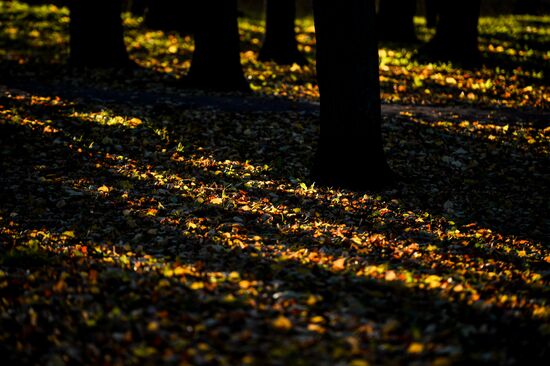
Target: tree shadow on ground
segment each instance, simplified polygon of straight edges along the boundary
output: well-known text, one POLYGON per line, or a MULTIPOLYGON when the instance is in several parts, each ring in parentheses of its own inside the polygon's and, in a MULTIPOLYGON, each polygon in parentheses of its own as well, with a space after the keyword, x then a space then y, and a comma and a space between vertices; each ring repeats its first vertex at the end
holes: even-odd
MULTIPOLYGON (((51 253, 46 255, 45 263, 60 255, 54 266, 30 265, 20 258, 14 262, 4 249, 3 267, 14 277, 2 291, 17 313, 28 315, 4 321, 3 329, 13 329, 13 336, 3 343, 11 347, 20 339, 29 340, 25 353, 15 353, 19 359, 40 362, 59 351, 69 349, 70 359, 101 360, 102 351, 122 360, 135 356, 159 361, 160 352, 147 353, 147 346, 157 350, 176 350, 173 359, 203 357, 215 350, 232 364, 248 353, 260 360, 271 359, 291 363, 300 358, 329 363, 338 358, 364 357, 380 364, 398 364, 412 341, 428 341, 430 347, 413 358, 423 361, 443 355, 458 363, 481 362, 484 358, 500 363, 534 357, 543 359, 546 341, 535 319, 526 314, 515 315, 498 307, 483 308, 481 304, 445 291, 404 287, 403 282, 356 276, 352 270, 342 271, 325 264, 292 259, 292 253, 308 249, 322 254, 347 257, 348 266, 365 258, 373 265, 388 263, 390 269, 445 275, 453 273, 427 267, 420 261, 398 260, 381 248, 364 255, 344 242, 322 242, 304 229, 286 233, 283 218, 257 221, 263 214, 198 201, 198 197, 183 194, 166 179, 162 184, 154 173, 178 173, 187 184, 209 183, 215 195, 230 184, 239 188, 227 193, 271 198, 269 190, 287 206, 304 205, 304 197, 273 187, 265 189, 247 187, 235 175, 216 174, 217 166, 190 166, 188 161, 163 160, 164 167, 158 167, 160 160, 147 152, 173 152, 176 142, 184 142, 190 155, 211 155, 217 162, 229 157, 227 149, 216 150, 218 141, 228 133, 217 124, 231 130, 225 119, 206 124, 201 118, 186 120, 194 129, 180 133, 174 123, 160 124, 154 118, 141 128, 101 125, 71 114, 73 109, 83 112, 79 106, 33 106, 15 98, 1 101, 7 109, 21 111, 21 115, 3 128, 3 149, 12 158, 3 162, 3 217, 11 216, 19 234, 37 229, 59 233, 73 229, 76 236, 60 246, 60 253, 82 244, 122 253, 126 251, 152 255, 161 268, 156 271, 131 270, 140 260, 115 265, 104 262, 100 252, 81 259, 51 253), (68 289, 82 282, 82 272, 102 273, 94 286, 85 283, 74 292, 64 292, 63 284, 53 288, 20 287, 26 279, 25 268, 45 274, 44 278, 64 278, 68 289), (238 272, 246 281, 260 283, 257 294, 242 292, 239 281, 227 281, 213 287, 195 288, 193 283, 206 279, 208 271, 225 273, 238 272), (159 286, 163 265, 179 263, 201 268, 189 281, 167 276, 169 286, 159 286), (220 241, 224 233, 237 234, 242 230, 241 243, 258 235, 280 235, 280 243, 267 241, 257 249, 240 246, 236 240, 220 241), (289 331, 274 331, 271 324, 280 313, 290 318, 297 326, 289 331), (33 325, 33 317, 24 300, 28 292, 40 295, 32 307, 41 322, 33 325), (181 213, 182 221, 169 223, 170 209, 195 205, 195 209, 181 213), (308 328, 309 318, 318 315, 327 320, 322 333, 308 328), (161 127, 179 138, 169 142, 155 131, 161 127), (23 119, 44 123, 32 128, 17 125, 23 119), (197 141, 204 131, 214 131, 216 138, 197 141), (150 321, 156 321, 167 329, 158 334, 150 321), (134 167, 135 177, 122 169, 127 163, 134 167), (112 188, 103 194, 96 189, 106 183, 112 188), (190 356, 183 350, 195 346, 200 350, 190 356), (11 177, 20 177, 23 170, 28 180, 15 182, 11 177), (195 222, 196 232, 185 221, 204 218, 195 222), (242 297, 228 301, 228 296, 240 292, 242 297), (307 302, 311 295, 323 300, 307 302), (56 315, 64 316, 64 322, 56 322, 56 315), (152 209, 159 210, 152 216, 147 213, 152 209), (111 141, 97 142, 98 136, 111 141), (99 147, 89 148, 95 140, 99 147), (74 271, 73 264, 84 271, 74 271)), ((336 222, 345 221, 345 209, 317 202, 316 209, 336 222)), ((25 235, 12 234, 4 248, 26 245, 25 235)), ((284 179, 281 170, 258 174, 257 179, 284 179)), ((271 161, 253 150, 248 157, 260 164, 271 161)), ((536 289, 515 282, 514 287, 538 297, 536 289)), ((391 227, 373 230, 388 236, 396 230, 391 227)), ((435 236, 424 239, 439 245, 435 236)), ((248 124, 258 123, 256 115, 248 124)), ((253 144, 251 136, 244 142, 253 144)))
MULTIPOLYGON (((388 152, 390 157, 404 151, 417 161, 393 161, 398 173, 413 179, 385 198, 389 200, 399 197, 404 209, 420 212, 426 211, 451 218, 461 226, 476 222, 482 227, 490 228, 503 234, 543 240, 547 229, 544 214, 533 214, 549 212, 545 199, 548 176, 544 173, 545 153, 522 150, 515 140, 501 142, 488 139, 495 129, 477 129, 473 132, 459 125, 470 116, 457 115, 444 117, 451 124, 446 127, 438 127, 433 116, 414 118, 394 116, 386 125, 388 152), (525 198, 526 186, 530 191, 530 196, 525 198), (522 177, 520 185, 516 177, 522 177)), ((289 177, 306 180, 307 164, 313 153, 317 128, 315 117, 304 117, 297 121, 293 113, 270 113, 267 119, 260 113, 244 113, 211 111, 198 115, 169 106, 161 113, 157 110, 145 114, 148 122, 132 132, 120 126, 102 127, 73 118, 67 123, 67 111, 45 114, 75 136, 81 136, 87 144, 100 143, 97 139, 106 133, 111 137, 105 148, 109 153, 120 153, 133 160, 147 162, 155 169, 156 156, 161 148, 167 151, 164 155, 173 153, 177 146, 185 146, 181 156, 209 157, 214 165, 227 160, 240 162, 249 161, 256 166, 270 165, 269 172, 260 173, 258 178, 288 181, 289 177), (280 160, 287 152, 292 152, 293 159, 280 160), (162 129, 164 137, 158 134, 162 129), (134 140, 139 134, 140 140, 134 140)), ((158 170, 181 174, 181 163, 168 159, 158 170)), ((116 113, 116 106, 111 105, 115 114, 127 115, 129 111, 123 108, 116 113)), ((493 124, 500 127, 504 122, 497 120, 493 124)), ((249 179, 254 179, 255 173, 249 173, 249 179)), ((32 114, 32 107, 24 112, 32 114)), ((286 195, 282 189, 278 194, 286 195)), ((225 177, 227 183, 233 181, 225 177)))
MULTIPOLYGON (((44 362, 58 353, 72 361, 92 360, 100 362, 105 355, 122 361, 139 357, 157 362, 165 350, 178 351, 171 356, 176 360, 188 358, 196 362, 206 356, 235 363, 247 354, 262 362, 294 362, 300 358, 331 364, 337 358, 364 357, 379 364, 395 364, 412 341, 428 336, 431 349, 411 358, 426 360, 441 354, 463 364, 484 360, 517 361, 529 356, 544 358, 545 340, 538 333, 538 323, 530 319, 506 314, 496 309, 482 310, 463 301, 449 300, 431 291, 408 288, 398 283, 361 278, 348 272, 337 273, 321 266, 233 247, 219 249, 201 235, 177 238, 180 256, 171 253, 166 242, 144 248, 122 238, 115 251, 138 252, 141 258, 152 252, 159 270, 136 270, 139 259, 109 264, 100 253, 78 258, 70 249, 83 242, 90 248, 97 246, 112 247, 111 239, 120 238, 117 233, 103 237, 91 237, 88 230, 116 222, 122 208, 115 197, 83 192, 78 207, 94 207, 103 215, 87 217, 91 225, 74 221, 76 235, 58 247, 60 252, 34 253, 24 252, 16 262, 4 249, 2 265, 13 276, 1 292, 12 310, 22 314, 26 297, 41 293, 31 301, 33 311, 22 317, 3 319, 2 329, 11 331, 3 345, 6 349, 20 342, 25 352, 10 353, 9 357, 30 362, 44 362), (239 272, 241 279, 262 284, 258 293, 240 292, 241 283, 234 279, 201 288, 193 286, 211 271, 217 273, 239 272), (163 277, 162 265, 187 264, 197 266, 201 269, 188 277, 163 277), (54 283, 34 289, 17 285, 25 281, 25 270, 55 279, 54 283), (271 323, 283 313, 295 322, 292 330, 273 331, 271 323), (325 331, 319 333, 308 328, 308 317, 326 318, 325 331), (25 255, 43 256, 43 263, 26 262, 25 255), (198 346, 199 352, 188 354, 183 350, 198 346), (157 352, 139 352, 149 346, 157 352), (39 322, 33 321, 32 314, 38 314, 39 322), (62 254, 64 245, 71 254, 62 254), (240 297, 227 300, 239 292, 240 297), (310 296, 319 299, 312 304, 310 296), (168 284, 158 287, 163 279, 168 284), (307 318, 300 316, 306 310, 307 318)), ((37 214, 23 212, 12 219, 20 223, 19 232, 30 232, 33 228, 59 235, 66 228, 57 226, 65 221, 61 211, 53 223, 28 225, 28 216, 37 214)), ((54 178, 51 182, 42 182, 34 187, 24 186, 32 192, 49 192, 53 203, 64 196, 55 197, 61 190, 54 178)), ((156 226, 160 236, 167 234, 162 221, 132 215, 141 231, 156 226)), ((103 174, 96 174, 80 164, 71 164, 64 169, 77 174, 88 173, 91 179, 112 174, 112 169, 105 165, 103 174)), ((63 152, 51 141, 45 145, 39 162, 63 152)), ((25 247, 25 235, 13 238, 12 251, 25 247)), ((33 153, 9 163, 17 166, 32 163, 33 153)), ((34 143, 32 134, 25 130, 22 134, 34 143)), ((155 186, 137 181, 147 191, 155 186)), ((82 155, 73 154, 73 159, 82 160, 82 155)), ((11 131, 13 136, 22 135, 20 131, 11 131)), ((71 154, 62 154, 69 161, 71 154)))

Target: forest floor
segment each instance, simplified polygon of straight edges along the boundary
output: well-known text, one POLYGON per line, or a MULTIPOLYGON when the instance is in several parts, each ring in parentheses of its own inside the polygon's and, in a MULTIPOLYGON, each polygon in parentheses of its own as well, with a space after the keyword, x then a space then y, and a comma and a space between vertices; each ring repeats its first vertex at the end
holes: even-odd
MULTIPOLYGON (((505 17, 481 19, 481 46, 487 64, 476 71, 415 61, 413 47, 388 44, 380 49, 385 145, 391 167, 406 180, 393 189, 380 192, 356 192, 316 186, 307 176, 318 136, 318 92, 315 85, 313 28, 310 20, 300 21, 299 44, 312 65, 283 67, 255 61, 263 28, 260 22, 241 19, 244 70, 253 88, 253 94, 213 94, 179 89, 176 82, 188 69, 193 46, 189 37, 143 29, 139 19, 125 16, 128 49, 139 68, 130 72, 71 70, 67 68, 67 9, 0 1, 0 191, 0 352, 5 364, 204 365, 364 365, 544 364, 550 356, 550 206, 549 17, 505 17)), ((424 40, 430 34, 419 21, 418 32, 424 40)))

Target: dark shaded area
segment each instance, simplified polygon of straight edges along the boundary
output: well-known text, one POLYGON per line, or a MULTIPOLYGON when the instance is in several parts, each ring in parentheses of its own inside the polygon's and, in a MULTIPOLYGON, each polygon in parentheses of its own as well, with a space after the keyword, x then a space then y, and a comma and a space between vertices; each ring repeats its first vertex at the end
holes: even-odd
POLYGON ((381 0, 378 13, 379 39, 381 41, 400 42, 405 43, 416 42, 417 38, 415 32, 414 17, 416 13, 416 0, 381 0))
MULTIPOLYGON (((495 113, 489 110, 483 112, 453 107, 412 107, 389 105, 384 107, 384 130, 398 128, 406 138, 401 141, 386 141, 386 151, 390 157, 397 154, 396 149, 421 152, 431 158, 432 164, 426 166, 419 161, 402 161, 391 159, 392 166, 407 178, 407 182, 401 183, 389 194, 383 194, 388 201, 397 198, 404 209, 419 212, 425 211, 451 219, 460 226, 475 223, 503 234, 545 242, 550 232, 550 224, 547 219, 550 210, 549 203, 536 197, 547 197, 550 188, 547 160, 544 156, 526 156, 530 164, 525 163, 525 152, 510 145, 506 150, 507 159, 494 159, 491 154, 498 142, 489 142, 483 134, 474 139, 466 135, 455 141, 457 136, 433 127, 422 125, 398 114, 404 110, 412 111, 415 119, 432 123, 442 119, 459 123, 463 121, 489 120, 501 125, 533 122, 541 130, 548 126, 546 115, 511 110, 495 113), (445 142, 444 155, 455 156, 454 151, 462 148, 465 152, 486 151, 487 155, 478 157, 478 165, 463 171, 438 159, 442 152, 440 142, 445 142), (534 216, 518 215, 523 211, 533 209, 541 214, 534 216), (454 211, 448 212, 444 206, 447 201, 454 201, 454 211), (523 187, 530 187, 532 197, 525 197, 523 187), (426 141, 418 146, 416 141, 426 141), (446 177, 453 177, 450 184, 446 177)), ((168 135, 180 137, 166 147, 173 150, 178 142, 190 148, 203 148, 201 154, 212 154, 217 161, 232 160, 249 161, 274 167, 270 172, 272 178, 285 180, 292 177, 308 180, 309 185, 316 180, 310 180, 282 156, 278 142, 282 138, 274 131, 258 126, 264 132, 261 137, 243 135, 239 130, 245 128, 214 121, 206 123, 198 119, 184 121, 192 126, 193 134, 185 135, 178 131, 179 121, 174 121, 174 126, 164 125, 162 121, 169 120, 188 109, 200 111, 217 110, 222 114, 229 114, 231 120, 243 120, 242 115, 251 113, 259 119, 264 112, 274 113, 273 118, 283 118, 287 112, 298 111, 312 124, 317 123, 319 106, 310 104, 268 100, 252 97, 244 99, 228 97, 186 97, 168 94, 140 94, 125 99, 123 94, 102 94, 98 91, 84 90, 82 94, 62 93, 45 87, 41 89, 29 84, 13 85, 38 95, 60 95, 68 99, 78 98, 83 105, 108 104, 115 112, 124 114, 133 105, 148 105, 151 125, 141 133, 144 139, 156 141, 153 145, 166 144, 150 131, 167 127, 168 135), (211 138, 208 131, 216 131, 211 138)), ((286 142, 302 161, 313 160, 315 141, 313 136, 304 136, 305 142, 286 142)), ((136 145, 128 157, 154 166, 154 160, 149 161, 136 145)), ((57 119, 64 125, 65 114, 46 112, 36 113, 37 118, 57 119)), ((121 129, 114 140, 121 139, 120 146, 129 146, 128 133, 121 129)), ((292 120, 288 119, 283 129, 290 131, 295 129, 292 120)), ((78 131, 86 128, 86 124, 73 126, 73 134, 78 135, 78 131)), ((298 200, 295 204, 300 207, 303 203, 298 200)), ((254 123, 254 117, 247 123, 254 123)))
POLYGON ((335 5, 326 5, 321 1, 314 2, 317 45, 317 75, 320 93, 321 121, 319 145, 312 173, 313 178, 322 184, 359 189, 382 187, 392 183, 395 178, 388 166, 383 151, 380 127, 380 92, 375 8, 373 2, 355 1, 351 4, 335 5))
POLYGON ((196 26, 195 22, 197 20, 195 15, 198 10, 196 1, 190 0, 149 0, 143 5, 144 21, 144 25, 149 28, 153 29, 157 29, 165 31, 177 31, 183 34, 192 34, 196 26))
POLYGON ((439 3, 438 11, 439 15, 434 38, 421 48, 419 52, 421 59, 426 59, 438 61, 449 61, 466 66, 476 66, 481 64, 481 55, 479 50, 478 39, 479 33, 478 29, 481 0, 450 0, 439 3))
POLYGON ((295 63, 300 65, 304 65, 308 63, 306 59, 298 49, 298 44, 296 38, 295 26, 296 10, 296 0, 267 0, 266 5, 266 29, 262 47, 259 53, 258 59, 262 61, 273 61, 279 64, 286 65, 291 65, 295 63))
POLYGON ((240 45, 237 18, 237 0, 207 0, 197 3, 197 23, 195 33, 195 49, 190 70, 184 82, 184 86, 193 88, 228 91, 248 91, 249 87, 243 73, 240 61, 240 45))
POLYGON ((425 14, 426 24, 428 28, 435 28, 437 25, 439 9, 439 5, 437 5, 441 2, 438 0, 426 0, 424 1, 425 5, 425 14))
MULTIPOLYGON (((52 264, 57 264, 49 275, 61 278, 61 272, 66 271, 65 281, 71 285, 80 284, 80 292, 71 294, 55 292, 32 306, 38 314, 54 313, 65 318, 62 323, 43 316, 38 326, 33 326, 28 318, 1 318, 2 328, 9 332, 0 349, 9 361, 15 357, 13 352, 5 353, 18 341, 27 341, 34 345, 32 352, 15 352, 20 362, 44 362, 51 351, 63 350, 50 336, 56 328, 59 340, 77 350, 69 353, 70 359, 100 362, 104 353, 122 361, 132 355, 126 345, 143 343, 159 349, 171 349, 173 342, 152 336, 144 327, 158 312, 170 319, 170 331, 188 341, 187 347, 203 342, 216 349, 218 355, 235 362, 249 352, 261 360, 274 358, 287 362, 303 357, 321 362, 334 359, 334 350, 346 344, 345 338, 358 335, 358 347, 366 352, 360 355, 373 362, 391 365, 399 360, 398 355, 421 334, 428 334, 436 346, 422 355, 427 358, 437 357, 439 348, 447 347, 459 350, 451 355, 454 363, 469 364, 488 360, 499 363, 542 362, 547 356, 548 337, 541 332, 540 324, 527 316, 473 305, 464 300, 450 299, 434 290, 411 289, 399 283, 359 277, 350 272, 336 273, 315 263, 305 264, 289 259, 275 259, 267 252, 226 247, 218 249, 198 236, 183 236, 178 227, 155 218, 134 214, 129 215, 141 229, 158 228, 168 240, 157 243, 152 236, 144 249, 137 248, 144 239, 133 241, 127 226, 108 233, 91 234, 86 228, 103 227, 107 223, 123 222, 121 211, 128 207, 117 190, 107 197, 84 191, 63 209, 47 210, 65 196, 58 180, 88 178, 96 185, 130 179, 106 167, 88 169, 99 163, 106 163, 104 146, 94 158, 77 152, 78 147, 85 148, 88 140, 67 148, 53 142, 57 138, 17 126, 3 126, 12 138, 1 143, 20 152, 16 158, 2 163, 2 169, 28 169, 28 182, 12 192, 5 208, 14 209, 20 214, 13 221, 21 224, 20 230, 61 223, 80 228, 73 242, 107 243, 121 238, 130 244, 130 249, 159 257, 162 263, 200 264, 201 271, 239 272, 244 279, 262 282, 262 294, 255 298, 256 304, 280 307, 286 301, 299 301, 303 307, 310 294, 323 298, 318 304, 310 305, 311 313, 331 320, 326 326, 330 332, 314 335, 312 342, 302 343, 304 333, 296 330, 285 333, 274 332, 266 322, 279 314, 265 308, 252 306, 247 296, 227 303, 226 297, 238 290, 238 282, 225 282, 212 289, 191 290, 189 281, 163 277, 158 271, 142 271, 103 262, 100 255, 84 259, 59 253, 43 252, 40 247, 23 250, 22 240, 7 250, 4 241, 0 253, 3 268, 10 271, 48 271, 52 264), (85 312, 99 304, 108 304, 107 311, 118 307, 121 314, 133 314, 132 322, 123 317, 101 316, 93 326, 78 312, 66 312, 63 304, 69 299, 85 312), (72 270, 73 266, 102 273, 97 283, 90 283, 72 270), (31 195, 36 197, 28 212, 21 211, 15 200, 31 195), (34 168, 55 157, 57 168, 38 171, 34 168), (230 337, 244 328, 258 335, 253 338, 230 337), (164 279, 171 285, 151 292, 151 286, 164 279), (362 323, 369 324, 378 333, 357 331, 362 323), (273 357, 269 351, 279 346, 289 351, 273 357), (130 331, 132 337, 124 340, 114 334, 130 331), (34 153, 34 146, 44 146, 43 155, 34 153), (394 320, 394 327, 383 332, 389 319, 394 320), (102 348, 101 354, 89 348, 89 343, 102 348), (58 215, 54 221, 41 221, 41 216, 48 220, 52 214, 58 215), (393 344, 395 348, 378 347, 383 344, 393 344), (41 191, 46 202, 39 203, 41 191), (41 213, 33 211, 41 207, 46 210, 41 213), (351 323, 340 320, 351 316, 351 323), (200 331, 196 325, 208 325, 200 331)), ((218 230, 232 232, 244 229, 227 225, 236 213, 245 219, 247 235, 264 234, 266 230, 274 230, 280 221, 262 223, 259 217, 233 209, 197 203, 196 210, 188 213, 189 217, 207 217, 218 230)), ((34 117, 47 116, 70 138, 72 131, 87 134, 83 127, 98 128, 114 139, 129 139, 129 133, 124 128, 91 126, 83 121, 67 121, 62 110, 36 107, 29 109, 34 117)), ((381 249, 370 259, 375 263, 387 263, 392 268, 434 271, 413 260, 397 260, 381 249)), ((16 301, 24 295, 17 279, 10 280, 0 293, 18 312, 25 313, 26 306, 16 301)), ((306 232, 300 236, 288 234, 289 248, 331 248, 333 244, 321 243, 306 232)), ((138 193, 158 185, 152 179, 131 179, 138 193)), ((198 171, 173 164, 184 177, 197 177, 198 171)), ((195 198, 182 196, 176 189, 167 187, 177 199, 172 203, 176 205, 195 198)), ((139 156, 144 165, 149 164, 138 146, 127 146, 139 156)), ((280 197, 286 203, 300 198, 280 197)), ((324 214, 335 208, 320 207, 324 214)), ((14 182, 2 181, 4 188, 14 182)), ((354 248, 341 248, 350 251, 354 256, 354 248)), ((157 360, 157 354, 148 359, 157 360)), ((60 233, 66 226, 57 229, 60 233)))
POLYGON ((70 11, 70 57, 69 62, 72 66, 81 67, 108 67, 117 68, 131 66, 124 42, 122 23, 120 15, 121 11, 121 0, 70 0, 68 4, 70 11))

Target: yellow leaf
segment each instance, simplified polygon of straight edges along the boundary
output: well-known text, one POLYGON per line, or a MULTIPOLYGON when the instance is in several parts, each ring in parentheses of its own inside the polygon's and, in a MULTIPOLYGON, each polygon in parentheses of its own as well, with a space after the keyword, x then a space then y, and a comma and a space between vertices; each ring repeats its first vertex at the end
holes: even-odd
POLYGON ((320 299, 318 296, 310 295, 309 296, 306 302, 308 304, 306 305, 312 306, 316 304, 320 299))
POLYGON ((129 120, 128 119, 128 124, 133 127, 137 126, 143 123, 142 122, 139 118, 133 118, 129 120))
POLYGON ((445 80, 446 83, 450 85, 456 85, 457 83, 456 79, 451 77, 447 77, 445 80))
POLYGON ((219 205, 223 203, 223 200, 220 198, 215 198, 211 200, 210 199, 210 203, 215 205, 219 205))
POLYGON ((191 284, 190 287, 193 290, 198 290, 204 288, 204 283, 200 282, 195 282, 191 284))
POLYGON ((172 277, 174 275, 174 271, 173 270, 169 268, 165 268, 163 273, 165 277, 172 277))
POLYGON ((345 258, 341 258, 333 262, 332 269, 335 271, 341 271, 345 269, 345 258))
POLYGON ((424 346, 422 343, 414 342, 410 344, 407 350, 408 353, 419 354, 417 353, 422 353, 424 350, 424 346))
POLYGON ((356 360, 352 360, 349 365, 352 366, 368 366, 370 365, 368 361, 360 359, 354 359, 356 360))
POLYGON ((310 319, 311 324, 312 323, 316 323, 316 324, 320 323, 324 323, 325 319, 321 316, 315 316, 310 319))
POLYGON ((165 279, 161 279, 158 284, 159 287, 168 287, 170 286, 170 282, 169 281, 165 279))
POLYGON ((102 185, 102 186, 98 188, 98 192, 105 193, 109 193, 111 189, 108 187, 104 185, 102 185))
POLYGON ((62 237, 63 236, 67 238, 75 238, 75 234, 74 231, 65 231, 62 233, 62 237))
POLYGON ((388 281, 392 281, 398 278, 395 272, 390 270, 391 271, 386 272, 385 276, 385 280, 388 281))
POLYGON ((239 282, 239 286, 244 289, 250 288, 251 284, 250 282, 246 280, 243 280, 239 282))
POLYGON ((322 334, 326 332, 326 329, 322 326, 318 324, 309 324, 307 328, 310 331, 322 334))
POLYGON ((186 269, 184 267, 180 266, 179 266, 174 269, 174 275, 179 276, 180 276, 186 273, 186 269))
POLYGON ((464 288, 462 284, 459 284, 457 285, 453 288, 454 293, 455 292, 460 292, 464 290, 464 288))
POLYGON ((291 329, 293 325, 291 321, 289 319, 282 315, 281 315, 272 321, 272 326, 277 329, 287 331, 291 329))
POLYGON ((155 321, 152 321, 148 323, 147 328, 149 331, 153 332, 158 330, 160 326, 159 327, 159 323, 155 321))
POLYGON ((430 275, 423 281, 426 283, 431 287, 429 288, 439 287, 441 282, 441 277, 434 275, 430 275))
POLYGON ((240 279, 240 273, 236 271, 231 271, 233 272, 229 273, 228 278, 230 281, 236 281, 240 279))

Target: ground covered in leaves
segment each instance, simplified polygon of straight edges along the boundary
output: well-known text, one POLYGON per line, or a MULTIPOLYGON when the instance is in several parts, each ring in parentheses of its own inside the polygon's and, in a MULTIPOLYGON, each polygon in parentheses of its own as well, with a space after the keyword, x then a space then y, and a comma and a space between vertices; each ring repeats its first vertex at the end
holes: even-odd
MULTIPOLYGON (((68 70, 64 64, 67 54, 67 10, 0 1, 0 73, 0 332, 0 354, 11 364, 62 365, 66 364, 331 365, 380 365, 527 364, 542 364, 549 358, 550 324, 549 172, 550 136, 548 105, 549 17, 506 17, 482 19, 482 43, 487 65, 476 71, 415 61, 414 49, 390 44, 381 48, 385 142, 391 165, 406 181, 385 192, 354 192, 317 186, 307 178, 318 132, 317 91, 311 67, 280 67, 255 61, 263 27, 259 22, 242 19, 243 63, 255 95, 211 95, 178 89, 177 81, 187 70, 193 45, 190 38, 141 28, 139 18, 125 17, 129 50, 141 69, 121 73, 68 70)), ((301 48, 311 60, 315 45, 310 22, 303 20, 300 29, 301 48)), ((429 35, 419 22, 420 35, 429 35)))

